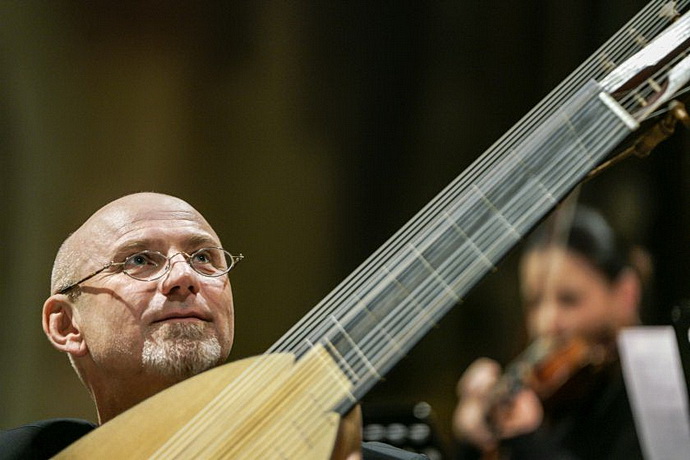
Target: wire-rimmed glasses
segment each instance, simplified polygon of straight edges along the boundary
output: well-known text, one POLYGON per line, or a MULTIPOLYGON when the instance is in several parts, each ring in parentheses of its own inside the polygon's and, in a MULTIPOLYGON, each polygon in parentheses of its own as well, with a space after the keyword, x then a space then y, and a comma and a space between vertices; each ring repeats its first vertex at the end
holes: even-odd
POLYGON ((140 251, 127 257, 121 262, 112 261, 101 268, 76 282, 58 290, 57 294, 64 294, 75 287, 111 267, 121 267, 121 271, 128 276, 139 281, 154 281, 166 275, 171 270, 171 259, 179 254, 183 256, 192 269, 203 276, 212 277, 219 277, 227 273, 240 261, 245 257, 241 254, 233 255, 219 246, 199 249, 190 254, 179 252, 168 257, 160 252, 149 250, 140 251))

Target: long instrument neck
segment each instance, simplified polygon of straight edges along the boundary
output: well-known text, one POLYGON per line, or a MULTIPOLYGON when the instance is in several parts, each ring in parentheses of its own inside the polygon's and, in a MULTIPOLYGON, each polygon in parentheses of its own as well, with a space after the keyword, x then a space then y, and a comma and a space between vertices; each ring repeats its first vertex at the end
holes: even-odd
MULTIPOLYGON (((660 99, 661 90, 651 77, 645 83, 646 97, 613 97, 614 91, 633 77, 636 54, 653 38, 667 33, 671 19, 657 14, 666 2, 652 2, 571 76, 479 158, 273 346, 268 352, 290 352, 301 358, 316 344, 322 344, 354 386, 352 401, 360 398, 428 332, 487 272, 491 271, 510 249, 574 187, 640 124, 639 113, 650 107, 649 100, 660 99), (615 64, 633 60, 633 65, 611 72, 615 64)), ((690 18, 684 16, 672 37, 676 47, 690 36, 690 18)), ((648 54, 667 52, 668 43, 661 47, 648 54)))
POLYGON ((599 84, 591 83, 560 108, 527 139, 512 146, 509 152, 488 160, 483 158, 470 168, 478 172, 471 182, 463 175, 456 180, 349 279, 347 287, 325 300, 334 307, 315 323, 311 332, 292 345, 298 355, 311 343, 322 342, 355 386, 355 396, 360 397, 388 371, 432 327, 488 272, 493 270, 502 257, 570 190, 618 143, 631 132, 627 125, 601 101, 599 84))

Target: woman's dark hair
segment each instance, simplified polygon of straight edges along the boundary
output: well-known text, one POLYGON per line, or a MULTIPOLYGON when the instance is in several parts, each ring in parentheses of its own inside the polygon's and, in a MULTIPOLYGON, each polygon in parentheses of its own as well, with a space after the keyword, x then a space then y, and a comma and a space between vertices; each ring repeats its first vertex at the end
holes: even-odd
POLYGON ((559 245, 577 253, 585 258, 611 282, 615 281, 624 269, 632 266, 629 257, 629 251, 618 238, 612 228, 600 213, 588 207, 581 205, 575 209, 571 220, 564 210, 562 214, 557 211, 539 226, 526 241, 525 252, 552 245, 559 245), (563 229, 557 230, 561 224, 563 229), (558 221, 562 218, 565 222, 558 221))

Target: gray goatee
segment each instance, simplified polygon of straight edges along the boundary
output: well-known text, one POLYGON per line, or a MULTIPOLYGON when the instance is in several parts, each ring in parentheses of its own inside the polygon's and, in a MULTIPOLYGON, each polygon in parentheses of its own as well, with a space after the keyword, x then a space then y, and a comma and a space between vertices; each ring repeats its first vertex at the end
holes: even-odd
POLYGON ((142 362, 145 369, 163 376, 184 379, 200 373, 213 367, 219 363, 221 355, 221 347, 217 338, 210 334, 203 323, 189 323, 174 322, 163 324, 145 341, 142 352, 142 362))

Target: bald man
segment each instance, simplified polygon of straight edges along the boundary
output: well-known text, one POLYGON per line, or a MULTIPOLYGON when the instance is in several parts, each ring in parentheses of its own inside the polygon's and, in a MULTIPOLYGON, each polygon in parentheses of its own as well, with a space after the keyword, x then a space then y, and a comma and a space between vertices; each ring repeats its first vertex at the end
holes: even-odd
MULTIPOLYGON (((43 329, 54 347, 67 354, 72 365, 95 403, 99 425, 107 422, 135 405, 175 384, 225 362, 233 344, 234 322, 233 299, 229 277, 225 276, 242 257, 225 252, 218 236, 201 214, 180 198, 154 193, 139 193, 126 196, 107 204, 92 216, 62 244, 56 257, 52 274, 51 295, 43 305, 43 329)), ((0 435, 0 455, 12 458, 48 458, 97 426, 85 421, 59 419, 28 425, 0 435)), ((340 458, 359 458, 360 415, 357 409, 344 419, 333 454, 340 458)))

